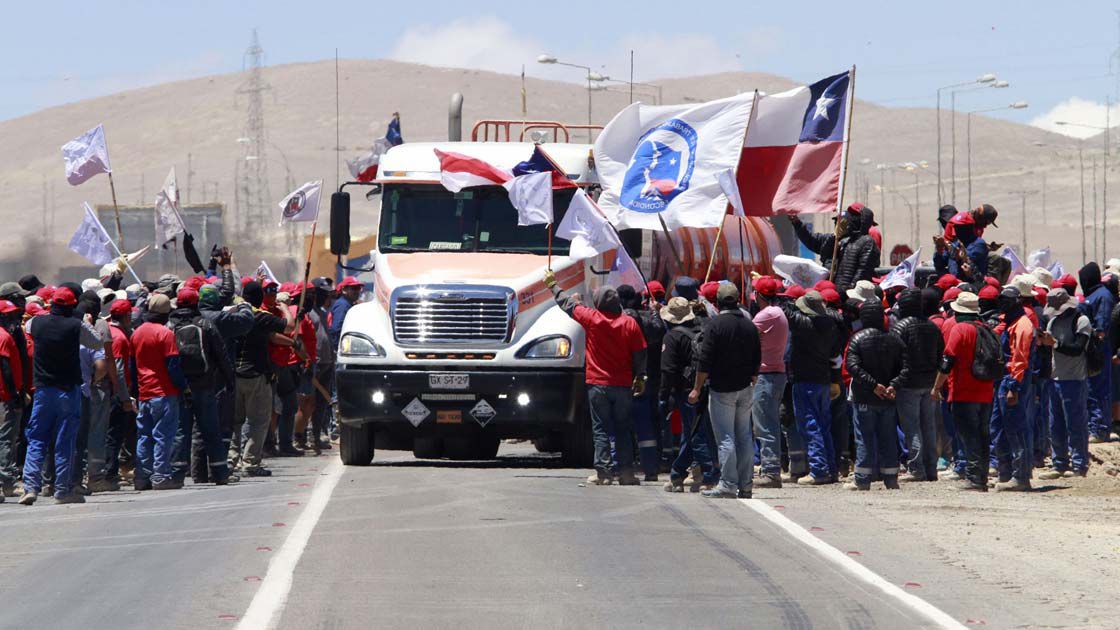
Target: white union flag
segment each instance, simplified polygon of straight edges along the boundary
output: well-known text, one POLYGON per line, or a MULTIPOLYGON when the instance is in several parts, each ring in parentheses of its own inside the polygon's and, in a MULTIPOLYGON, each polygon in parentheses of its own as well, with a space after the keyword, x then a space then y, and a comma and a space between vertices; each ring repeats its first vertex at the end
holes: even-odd
POLYGON ((571 241, 569 256, 574 259, 586 259, 607 251, 621 247, 621 243, 614 229, 589 197, 581 189, 577 189, 564 217, 556 228, 555 236, 571 241))
POLYGON ((282 212, 281 225, 286 222, 309 222, 316 221, 318 216, 320 196, 322 185, 322 179, 306 183, 291 193, 280 202, 279 206, 282 212))
POLYGON ((115 249, 110 238, 91 207, 87 203, 83 203, 85 214, 82 222, 68 244, 69 249, 82 256, 95 265, 105 265, 115 258, 115 249))

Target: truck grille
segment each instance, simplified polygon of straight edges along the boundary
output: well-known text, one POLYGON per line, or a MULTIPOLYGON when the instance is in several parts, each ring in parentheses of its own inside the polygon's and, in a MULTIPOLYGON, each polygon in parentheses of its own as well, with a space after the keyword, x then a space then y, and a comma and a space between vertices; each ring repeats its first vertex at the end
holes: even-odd
POLYGON ((426 287, 403 287, 394 291, 391 303, 391 312, 395 338, 400 344, 455 343, 503 343, 509 340, 512 327, 513 301, 513 290, 500 287, 426 287))

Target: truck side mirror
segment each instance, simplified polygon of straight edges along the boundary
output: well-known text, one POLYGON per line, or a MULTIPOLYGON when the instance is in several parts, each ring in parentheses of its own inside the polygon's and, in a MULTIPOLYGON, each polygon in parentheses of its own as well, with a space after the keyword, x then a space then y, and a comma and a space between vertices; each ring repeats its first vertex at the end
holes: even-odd
POLYGON ((348 255, 350 247, 350 195, 346 192, 336 192, 331 195, 330 234, 330 251, 334 256, 348 255))

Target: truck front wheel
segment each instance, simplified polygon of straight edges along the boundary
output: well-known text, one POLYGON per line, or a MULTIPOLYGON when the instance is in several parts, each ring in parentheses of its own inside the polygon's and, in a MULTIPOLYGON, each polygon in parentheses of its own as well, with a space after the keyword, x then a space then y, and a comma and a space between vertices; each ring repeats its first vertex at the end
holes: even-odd
POLYGON ((344 465, 367 466, 371 463, 374 455, 374 433, 370 425, 366 424, 355 426, 342 423, 340 427, 340 456, 344 465))

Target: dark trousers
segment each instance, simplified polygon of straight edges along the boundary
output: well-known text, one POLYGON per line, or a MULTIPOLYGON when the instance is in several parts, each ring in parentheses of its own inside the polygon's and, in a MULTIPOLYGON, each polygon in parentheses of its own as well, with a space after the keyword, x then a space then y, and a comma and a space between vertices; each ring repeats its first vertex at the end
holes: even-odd
POLYGON ((110 416, 109 428, 106 434, 106 450, 105 479, 112 481, 120 481, 120 461, 133 462, 136 440, 136 420, 135 413, 124 411, 119 402, 114 401, 110 416))
POLYGON ((229 475, 228 463, 225 457, 226 451, 219 426, 219 410, 218 401, 212 389, 192 387, 190 394, 180 397, 179 427, 176 433, 172 466, 172 477, 179 481, 184 480, 191 466, 191 452, 195 434, 199 434, 208 459, 209 471, 208 479, 212 481, 224 481, 229 475))
POLYGON ((713 485, 719 481, 719 470, 715 467, 712 456, 714 448, 708 431, 704 431, 704 425, 710 425, 705 404, 702 408, 682 401, 678 407, 680 412, 682 429, 680 450, 671 467, 670 477, 672 481, 682 481, 687 475, 690 467, 694 464, 701 468, 702 484, 713 485))
POLYGON ((962 402, 953 402, 951 406, 955 428, 962 445, 965 461, 965 476, 972 483, 978 486, 987 486, 990 451, 990 422, 992 405, 988 403, 962 402))
MULTIPOLYGON (((231 439, 235 408, 235 383, 217 390, 215 397, 217 408, 217 420, 220 442, 223 448, 221 455, 217 461, 226 463, 228 469, 228 455, 231 439)), ((192 430, 190 475, 196 483, 206 483, 210 481, 210 471, 215 469, 211 467, 212 462, 208 453, 205 440, 197 424, 192 430)))
POLYGON ((19 430, 24 407, 18 397, 13 397, 10 401, 0 402, 0 483, 7 485, 15 484, 20 478, 20 469, 18 465, 19 430))

